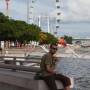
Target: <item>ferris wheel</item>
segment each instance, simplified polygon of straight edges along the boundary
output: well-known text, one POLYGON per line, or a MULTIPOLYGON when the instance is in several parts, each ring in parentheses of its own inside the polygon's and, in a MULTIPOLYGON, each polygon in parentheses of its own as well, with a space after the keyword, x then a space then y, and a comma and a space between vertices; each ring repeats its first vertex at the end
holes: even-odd
POLYGON ((60 14, 61 16, 60 7, 60 0, 56 0, 56 29, 54 33, 57 37, 58 31, 60 28, 60 14))
POLYGON ((34 23, 34 19, 33 21, 34 17, 34 7, 36 0, 27 0, 27 23, 34 23))

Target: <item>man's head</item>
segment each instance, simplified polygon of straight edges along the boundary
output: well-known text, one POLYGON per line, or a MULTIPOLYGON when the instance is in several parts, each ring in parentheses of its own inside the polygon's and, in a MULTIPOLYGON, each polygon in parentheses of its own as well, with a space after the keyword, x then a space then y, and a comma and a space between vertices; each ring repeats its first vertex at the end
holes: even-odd
POLYGON ((57 44, 51 44, 50 47, 50 52, 51 54, 55 54, 57 50, 57 44))

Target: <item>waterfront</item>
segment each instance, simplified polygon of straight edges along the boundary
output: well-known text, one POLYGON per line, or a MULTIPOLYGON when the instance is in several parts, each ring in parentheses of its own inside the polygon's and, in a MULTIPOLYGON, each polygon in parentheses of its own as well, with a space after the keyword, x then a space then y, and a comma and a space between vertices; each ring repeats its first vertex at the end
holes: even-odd
MULTIPOLYGON (((75 48, 71 47, 69 48, 65 47, 67 48, 59 48, 58 53, 58 54, 60 61, 57 66, 57 69, 59 73, 62 73, 70 77, 73 77, 74 79, 74 86, 75 90, 89 90, 90 88, 90 57, 87 58, 86 56, 89 56, 90 50, 90 48, 86 49, 88 48, 75 48), (76 54, 80 56, 81 57, 77 57, 76 54), (72 52, 73 50, 73 54, 72 52), (83 58, 84 56, 84 60, 83 58)), ((36 47, 35 50, 34 49, 32 53, 31 50, 26 51, 27 50, 21 49, 5 49, 9 51, 7 52, 9 53, 5 54, 6 56, 11 55, 11 56, 13 55, 24 56, 25 51, 32 56, 38 56, 36 55, 40 56, 41 54, 41 56, 46 52, 40 47, 36 47)))

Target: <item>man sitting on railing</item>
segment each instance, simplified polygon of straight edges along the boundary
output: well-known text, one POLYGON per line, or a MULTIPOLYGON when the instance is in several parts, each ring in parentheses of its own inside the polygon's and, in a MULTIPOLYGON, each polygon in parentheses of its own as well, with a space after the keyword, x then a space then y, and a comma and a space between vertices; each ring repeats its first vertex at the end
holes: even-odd
POLYGON ((56 53, 57 49, 57 45, 55 44, 56 45, 52 44, 51 43, 49 52, 42 57, 40 66, 42 75, 45 82, 49 88, 51 90, 58 90, 56 85, 55 80, 60 80, 62 83, 64 87, 64 90, 70 90, 70 87, 71 83, 69 78, 61 74, 56 74, 55 70, 55 66, 57 59, 54 55, 56 53))

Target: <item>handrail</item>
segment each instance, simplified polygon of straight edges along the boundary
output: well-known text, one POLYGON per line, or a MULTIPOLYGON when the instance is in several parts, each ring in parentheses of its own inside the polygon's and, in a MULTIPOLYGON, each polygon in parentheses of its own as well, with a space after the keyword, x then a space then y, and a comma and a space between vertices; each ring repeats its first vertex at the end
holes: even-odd
POLYGON ((1 64, 0 62, 0 68, 8 69, 12 69, 13 71, 17 70, 24 71, 32 72, 36 72, 40 71, 40 68, 32 67, 21 66, 9 64, 1 64))
POLYGON ((37 59, 41 59, 41 57, 39 56, 30 56, 30 55, 26 57, 22 57, 12 56, 0 56, 0 58, 15 58, 28 59, 34 59, 32 58, 37 59))
POLYGON ((10 61, 18 62, 22 62, 25 63, 23 62, 34 63, 40 63, 41 58, 39 57, 21 57, 9 56, 0 56, 0 61, 7 61, 5 60, 10 61), (12 60, 11 61, 11 59, 12 59, 12 60))
POLYGON ((27 71, 31 72, 35 72, 39 71, 39 68, 33 67, 31 66, 33 65, 26 67, 28 66, 24 66, 24 62, 25 63, 29 64, 27 63, 33 63, 40 64, 40 60, 38 57, 39 60, 36 59, 36 56, 34 60, 34 57, 20 57, 6 56, 0 56, 0 61, 3 61, 5 63, 0 63, 0 68, 9 69, 11 69, 15 71, 16 70, 27 71), (19 62, 20 64, 21 65, 16 65, 16 62, 19 62), (11 61, 10 59, 11 57, 11 61), (17 59, 18 59, 18 60, 17 61, 17 59), (21 60, 22 59, 24 60, 21 60))

